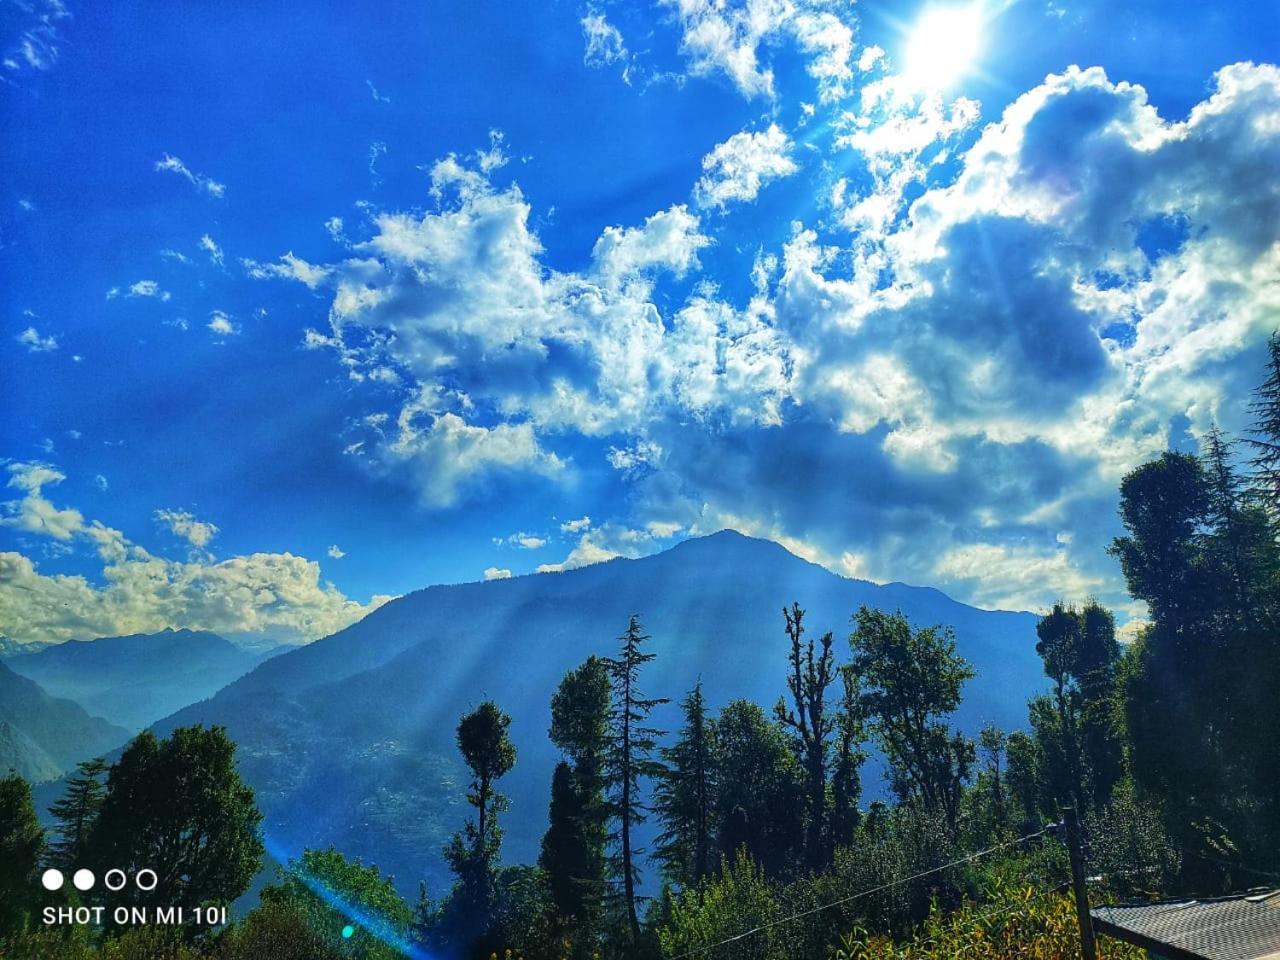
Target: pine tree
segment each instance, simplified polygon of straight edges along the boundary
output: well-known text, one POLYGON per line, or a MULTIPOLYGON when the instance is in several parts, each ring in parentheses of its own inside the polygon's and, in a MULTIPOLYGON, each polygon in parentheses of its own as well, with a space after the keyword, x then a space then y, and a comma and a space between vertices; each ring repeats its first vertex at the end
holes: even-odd
POLYGON ((1254 417, 1253 434, 1247 441, 1255 453, 1251 461, 1255 490, 1274 508, 1280 507, 1280 330, 1272 334, 1268 343, 1267 376, 1261 385, 1255 389, 1250 409, 1254 417))
POLYGON ((641 780, 660 777, 663 771, 660 763, 653 758, 657 739, 663 732, 647 725, 650 713, 656 706, 669 702, 666 698, 645 698, 638 686, 640 669, 656 656, 641 650, 642 644, 651 638, 643 633, 639 615, 632 615, 625 633, 618 638, 621 646, 618 657, 605 660, 609 672, 613 703, 610 715, 610 737, 606 765, 612 796, 611 812, 617 827, 612 837, 616 845, 613 868, 622 885, 622 896, 633 947, 639 943, 641 932, 637 908, 639 875, 639 858, 643 851, 636 844, 635 827, 645 821, 648 810, 640 790, 641 780))
POLYGON ((1221 583, 1217 594, 1228 600, 1238 622, 1247 631, 1254 627, 1256 601, 1255 586, 1261 582, 1260 568, 1275 542, 1273 520, 1261 503, 1266 499, 1250 489, 1233 464, 1233 444, 1215 424, 1205 436, 1201 458, 1208 482, 1208 519, 1213 532, 1206 539, 1206 553, 1217 569, 1215 578, 1221 583))
POLYGON ((785 629, 790 642, 788 688, 793 704, 789 707, 781 697, 775 706, 775 715, 779 723, 792 732, 796 752, 806 775, 806 861, 811 870, 821 869, 826 859, 826 795, 827 761, 835 718, 825 711, 825 692, 835 678, 834 658, 831 649, 833 637, 830 631, 821 637, 817 655, 812 639, 804 643, 803 611, 796 602, 789 609, 784 607, 785 629))
POLYGON ((662 862, 668 880, 686 889, 694 887, 711 873, 712 818, 715 784, 713 748, 700 681, 682 702, 684 724, 676 743, 662 752, 667 770, 655 790, 655 808, 665 828, 658 838, 657 858, 662 862))
POLYGON ((11 770, 7 776, 0 778, 0 943, 9 935, 22 932, 41 899, 37 870, 45 844, 44 834, 37 819, 29 784, 11 770))
POLYGON ((50 812, 58 824, 56 828, 57 839, 51 845, 49 860, 51 864, 64 870, 73 870, 84 864, 89 834, 106 795, 105 776, 110 766, 101 757, 79 763, 76 776, 69 777, 64 795, 50 807, 50 812))

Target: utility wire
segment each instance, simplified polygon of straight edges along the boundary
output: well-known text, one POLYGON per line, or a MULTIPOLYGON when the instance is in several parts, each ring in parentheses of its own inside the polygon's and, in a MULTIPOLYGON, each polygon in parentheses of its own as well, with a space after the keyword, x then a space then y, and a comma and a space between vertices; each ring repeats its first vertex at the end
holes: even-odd
POLYGON ((834 901, 767 922, 720 941, 695 947, 672 957, 668 960, 682 960, 728 944, 742 940, 761 932, 905 884, 980 859, 989 855, 1050 833, 1061 825, 1051 824, 1040 830, 1016 839, 989 847, 943 865, 852 894, 834 901))

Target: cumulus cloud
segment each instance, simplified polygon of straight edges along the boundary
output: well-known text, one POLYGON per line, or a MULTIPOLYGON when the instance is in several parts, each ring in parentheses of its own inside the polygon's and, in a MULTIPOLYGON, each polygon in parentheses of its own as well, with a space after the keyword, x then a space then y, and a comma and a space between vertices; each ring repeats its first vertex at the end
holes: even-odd
MULTIPOLYGON (((589 438, 629 490, 627 521, 574 529, 574 549, 549 571, 654 548, 658 537, 750 525, 847 575, 940 584, 977 603, 1037 607, 1049 595, 1088 590, 1119 603, 1118 577, 1103 549, 1115 532, 1115 487, 1124 470, 1214 421, 1240 428, 1239 399, 1257 378, 1255 357, 1276 319, 1280 186, 1255 172, 1280 166, 1280 75, 1275 67, 1241 64, 1219 71, 1211 94, 1181 121, 1162 119, 1139 87, 1079 68, 1048 77, 982 129, 970 102, 899 96, 881 56, 859 65, 878 75, 829 127, 836 162, 861 172, 828 194, 838 217, 795 226, 779 251, 752 251, 751 290, 737 303, 697 276, 708 242, 695 209, 674 206, 633 224, 607 225, 579 270, 548 267, 525 197, 516 184, 497 187, 476 159, 443 158, 431 168, 432 211, 374 213, 370 234, 328 265, 329 330, 309 333, 309 345, 332 351, 354 381, 386 368, 399 374, 398 430, 373 429, 347 440, 353 450, 411 477, 427 504, 449 507, 507 475, 569 479, 577 466, 558 450, 563 437, 589 438), (984 565, 1011 572, 997 591, 977 577, 984 565), (1174 239, 1158 249, 1143 239, 1154 224, 1174 239)), ((706 8, 712 20, 738 8, 706 8)), ((759 133, 781 147, 785 133, 759 133)))
MULTIPOLYGON (((16 639, 54 641, 181 628, 202 629, 230 635, 257 634, 288 641, 314 640, 348 625, 391 598, 376 595, 366 605, 346 598, 334 585, 321 581, 318 563, 289 553, 257 553, 214 561, 201 554, 180 562, 155 556, 116 530, 86 517, 77 509, 52 505, 43 490, 62 483, 66 476, 57 468, 43 463, 10 463, 8 487, 21 491, 23 497, 0 504, 0 523, 60 544, 88 546, 103 563, 98 583, 82 576, 42 573, 26 554, 0 551, 0 631, 16 639)), ((214 528, 178 511, 161 511, 156 515, 194 546, 207 542, 214 528)))
POLYGON ((326 552, 331 559, 341 559, 346 556, 346 552, 337 545, 334 544, 329 546, 326 552))
POLYGON ((505 568, 500 568, 493 566, 489 566, 483 572, 483 576, 486 581, 492 580, 505 579, 512 577, 512 570, 505 568))
POLYGON ((192 170, 179 158, 166 153, 160 160, 155 162, 154 169, 159 172, 166 172, 175 174, 185 179, 198 190, 216 198, 222 198, 225 194, 225 185, 192 170))
POLYGON ((1037 610, 1045 609, 1062 596, 1081 597, 1090 596, 1105 584, 1102 576, 1083 572, 1073 565, 1068 554, 1063 549, 1042 549, 1020 544, 1003 545, 980 543, 954 547, 940 557, 934 567, 936 574, 966 591, 972 603, 991 609, 1018 609, 1030 606, 1037 610))
POLYGON ((659 546, 655 541, 662 538, 661 524, 657 530, 650 528, 633 528, 624 524, 609 522, 593 528, 581 527, 579 539, 563 561, 539 565, 535 571, 539 573, 555 573, 603 562, 620 557, 639 557, 655 551, 659 546))
POLYGON ((592 522, 590 516, 585 516, 581 518, 564 522, 560 524, 560 530, 564 533, 580 533, 586 530, 590 527, 592 522))
POLYGON ((34 326, 28 326, 14 339, 32 353, 50 352, 58 349, 59 344, 57 338, 51 334, 42 336, 34 326))
POLYGON ((210 315, 210 321, 206 325, 208 329, 218 337, 232 336, 240 333, 240 326, 232 320, 231 316, 220 310, 213 310, 210 315))
POLYGON ((786 0, 742 0, 726 3, 721 0, 662 0, 667 5, 675 8, 682 31, 681 49, 689 59, 691 71, 696 75, 724 73, 745 96, 773 96, 773 70, 760 62, 759 48, 764 41, 779 32, 790 18, 793 8, 786 0))
POLYGON ((58 509, 43 494, 44 486, 56 486, 65 480, 65 475, 55 467, 40 462, 18 462, 6 464, 9 475, 7 486, 24 492, 20 500, 4 502, 0 507, 0 524, 17 528, 27 532, 47 536, 60 541, 67 541, 84 529, 84 516, 75 509, 58 509))
POLYGON ((546 444, 565 429, 599 436, 637 428, 674 398, 701 418, 774 416, 773 408, 745 395, 778 370, 764 355, 777 347, 757 309, 738 311, 692 303, 665 323, 653 297, 658 284, 697 273, 700 252, 710 244, 695 213, 679 203, 636 224, 605 227, 595 243, 588 263, 578 272, 557 272, 543 264, 541 244, 529 225, 530 207, 516 184, 499 190, 488 178, 483 151, 469 162, 450 155, 431 168, 431 190, 440 208, 424 214, 378 213, 371 238, 352 245, 350 259, 320 266, 332 295, 329 332, 307 331, 305 346, 335 351, 351 380, 405 384, 410 392, 400 403, 395 436, 376 429, 347 445, 413 477, 427 504, 450 507, 503 475, 569 476, 569 463, 546 444))
POLYGON ((699 231, 699 220, 683 205, 676 205, 666 210, 653 214, 639 227, 606 227, 594 246, 592 254, 596 275, 612 285, 657 270, 666 270, 679 277, 697 265, 697 252, 712 242, 699 231))
POLYGON ((762 56, 762 48, 785 39, 793 40, 806 62, 806 70, 817 81, 824 100, 842 96, 853 76, 851 64, 855 48, 853 30, 820 0, 662 0, 663 4, 674 9, 681 29, 681 50, 689 60, 691 73, 700 76, 723 74, 748 98, 775 96, 774 72, 762 56))
POLYGON ((185 511, 163 509, 155 511, 155 520, 169 529, 171 533, 185 540, 194 548, 204 549, 219 531, 218 527, 211 523, 199 520, 190 513, 185 511))
POLYGON ((387 448, 389 456, 404 463, 418 482, 418 488, 425 503, 435 507, 450 507, 460 500, 466 485, 483 483, 495 476, 515 471, 555 476, 565 469, 565 463, 554 454, 542 450, 530 424, 500 424, 490 427, 468 423, 452 412, 434 414, 407 406, 400 417, 399 433, 387 448), (420 421, 424 413, 427 421, 425 425, 420 421))
POLYGON ((792 146, 789 138, 775 123, 766 130, 757 132, 742 131, 715 147, 702 161, 703 174, 694 189, 695 199, 699 206, 721 208, 732 202, 748 202, 755 199, 764 185, 771 181, 794 174, 799 168, 789 155, 792 146))

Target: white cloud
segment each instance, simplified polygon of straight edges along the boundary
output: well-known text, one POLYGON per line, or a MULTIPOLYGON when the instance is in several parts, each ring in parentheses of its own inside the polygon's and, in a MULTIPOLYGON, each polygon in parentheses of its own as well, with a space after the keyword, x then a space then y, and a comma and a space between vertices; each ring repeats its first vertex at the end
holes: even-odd
POLYGON ((655 524, 656 528, 638 529, 617 523, 610 522, 590 528, 582 528, 578 541, 563 561, 538 565, 537 573, 550 573, 568 570, 603 562, 620 557, 640 557, 661 548, 654 539, 666 538, 661 524, 655 524))
POLYGON ((184 511, 164 509, 155 511, 154 516, 156 521, 164 525, 175 535, 185 540, 193 547, 204 550, 213 538, 219 532, 219 528, 214 524, 196 519, 191 513, 184 511))
POLYGON ((199 241, 200 248, 205 251, 213 262, 218 266, 222 266, 224 262, 224 257, 223 252, 217 243, 208 233, 202 235, 199 241))
POLYGON ((170 172, 181 176, 198 189, 216 198, 223 198, 226 189, 225 185, 201 174, 195 172, 186 166, 181 159, 166 153, 162 158, 154 164, 154 170, 162 172, 170 172))
POLYGON ((500 568, 493 566, 489 566, 483 572, 485 581, 512 578, 512 570, 505 568, 500 568))
POLYGON ((729 302, 709 281, 677 287, 671 278, 698 270, 707 239, 695 214, 676 206, 634 224, 606 226, 588 260, 575 270, 548 265, 519 186, 496 187, 475 160, 448 156, 431 168, 432 211, 372 215, 372 233, 329 269, 330 329, 307 334, 310 345, 331 349, 354 381, 389 367, 413 393, 401 407, 401 437, 369 428, 343 441, 377 467, 406 471, 429 504, 451 506, 508 473, 566 478, 572 437, 593 437, 632 494, 626 528, 646 540, 585 528, 560 568, 652 546, 667 531, 716 529, 714 518, 737 517, 851 575, 934 582, 984 603, 1036 606, 1045 580, 1120 597, 1103 548, 1115 531, 1115 486, 1123 472, 1169 443, 1185 421, 1198 433, 1214 418, 1237 430, 1243 415, 1225 399, 1243 396, 1256 378, 1255 360, 1280 308, 1280 187, 1255 171, 1280 165, 1280 73, 1270 66, 1237 65, 1219 73, 1213 93, 1178 123, 1161 119, 1138 86, 1113 83, 1098 69, 1048 77, 982 130, 970 102, 900 98, 882 56, 865 56, 858 66, 875 74, 825 131, 845 182, 819 185, 831 204, 814 224, 797 223, 780 251, 722 249, 754 260, 745 304, 729 302), (967 575, 987 560, 1037 571, 1000 592, 967 575), (1144 248, 1138 235, 1154 220, 1178 236, 1164 253, 1144 248))
POLYGON ((682 32, 681 50, 689 57, 692 73, 702 76, 719 72, 726 74, 746 97, 773 96, 773 71, 759 61, 759 48, 763 42, 779 32, 791 16, 794 7, 786 0, 663 0, 664 4, 676 9, 682 32))
POLYGON ((681 523, 669 521, 649 521, 645 526, 645 530, 653 537, 657 539, 669 539, 680 533, 683 528, 681 523))
POLYGON ((109 489, 109 483, 106 477, 100 473, 94 476, 94 485, 101 491, 106 493, 109 489))
POLYGON ((338 545, 334 544, 329 546, 326 552, 329 557, 333 559, 341 559, 346 556, 346 552, 341 549, 338 545))
POLYGON ((373 100, 380 103, 388 104, 392 103, 391 97, 380 94, 378 90, 371 80, 366 79, 366 84, 373 100))
POLYGON ((711 240, 699 232, 699 220, 682 204, 649 216, 642 227, 606 227, 595 243, 592 253, 596 275, 612 285, 657 269, 668 270, 679 278, 698 264, 697 252, 709 245, 711 240))
POLYGON ((58 339, 52 335, 42 336, 34 326, 29 326, 14 339, 31 353, 50 352, 59 348, 58 339))
POLYGON ((793 19, 792 28, 802 51, 809 55, 807 70, 818 82, 821 98, 826 102, 845 96, 853 77, 851 62, 854 50, 854 30, 829 11, 802 12, 793 19))
POLYGON ((764 185, 773 180, 789 176, 799 169, 790 156, 791 143, 787 135, 774 123, 767 130, 756 132, 742 131, 716 146, 702 161, 703 174, 694 189, 695 199, 699 206, 723 209, 729 202, 748 202, 755 199, 764 185))
POLYGON ((207 328, 219 337, 231 336, 240 333, 240 326, 233 322, 229 315, 220 310, 213 310, 207 328))
POLYGON ((536 569, 536 573, 550 573, 561 572, 603 562, 617 558, 620 554, 591 540, 584 536, 563 561, 556 563, 550 563, 539 565, 536 569))
MULTIPOLYGON (((144 279, 133 282, 124 292, 124 296, 131 298, 146 298, 157 299, 163 302, 171 300, 171 294, 162 288, 156 280, 144 279)), ((120 287, 113 287, 107 292, 106 299, 114 299, 121 295, 120 287)))
POLYGON ((622 34, 599 10, 590 9, 581 21, 585 42, 584 63, 588 66, 599 67, 628 60, 628 54, 622 34))
POLYGON ((379 161, 387 152, 387 144, 381 140, 370 143, 368 159, 368 170, 375 187, 379 186, 382 182, 377 169, 377 165, 379 161))
POLYGON ((399 420, 399 433, 386 449, 390 457, 401 462, 416 478, 423 501, 433 507, 449 507, 459 502, 466 484, 483 482, 506 473, 529 472, 554 477, 563 472, 566 465, 557 456, 542 449, 529 424, 502 424, 486 427, 468 423, 454 413, 432 414, 420 408, 406 407, 399 420), (421 427, 417 421, 424 414, 428 423, 421 427))
POLYGON ((15 28, 15 37, 12 42, 6 41, 6 49, 1 64, 11 76, 30 71, 46 72, 56 64, 64 38, 59 30, 62 21, 70 19, 71 15, 63 0, 27 0, 27 2, 15 3, 6 15, 7 26, 15 28))
POLYGON ((950 583, 968 587, 969 602, 988 609, 1046 609, 1063 596, 1086 598, 1096 592, 1105 583, 1100 576, 1081 572, 1065 551, 1054 549, 1039 550, 1028 545, 1000 545, 980 543, 952 548, 939 558, 934 569, 937 576, 950 583))
POLYGON ((330 271, 326 268, 314 265, 296 256, 291 251, 281 256, 279 263, 265 264, 244 257, 241 262, 249 276, 255 279, 279 278, 296 280, 303 283, 309 288, 314 290, 329 277, 330 271))
POLYGON ((560 530, 564 533, 580 533, 586 530, 590 527, 592 522, 590 516, 585 516, 581 518, 564 522, 560 524, 560 530))
POLYGON ((65 480, 65 475, 55 467, 37 462, 16 462, 8 464, 6 468, 9 474, 8 487, 24 491, 22 500, 0 503, 0 525, 12 526, 26 532, 44 535, 60 541, 67 541, 85 529, 83 514, 73 509, 57 509, 43 494, 43 487, 58 485, 65 480))
MULTIPOLYGON (((62 471, 43 463, 10 463, 9 486, 24 491, 23 499, 0 504, 0 522, 63 544, 83 544, 93 549, 103 564, 99 585, 82 576, 42 574, 32 560, 18 552, 0 552, 0 632, 23 641, 50 641, 157 631, 167 628, 203 629, 228 635, 256 634, 286 641, 312 640, 343 628, 391 598, 377 595, 364 605, 347 598, 331 584, 320 581, 319 563, 287 553, 256 553, 213 562, 201 553, 184 562, 159 558, 129 540, 121 532, 84 518, 78 509, 56 507, 43 496, 43 488, 63 482, 62 471)), ((201 537, 196 520, 189 526, 179 518, 187 539, 201 537)))
POLYGON ((787 39, 794 42, 805 61, 807 73, 817 81, 822 100, 832 100, 845 94, 853 76, 851 64, 855 47, 853 29, 836 15, 824 0, 662 0, 663 4, 675 9, 682 33, 681 50, 689 59, 692 74, 702 76, 723 73, 746 98, 775 96, 773 67, 762 61, 762 50, 787 39))

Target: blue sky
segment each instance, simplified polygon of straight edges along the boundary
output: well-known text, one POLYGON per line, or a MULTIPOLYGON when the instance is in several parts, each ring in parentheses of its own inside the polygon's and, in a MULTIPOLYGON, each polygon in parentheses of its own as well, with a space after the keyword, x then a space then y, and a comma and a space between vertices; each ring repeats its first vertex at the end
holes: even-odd
POLYGON ((1280 71, 1280 12, 1268 4, 997 2, 926 4, 813 0, 384 4, 376 14, 346 5, 7 2, 0 10, 3 179, 0 195, 4 505, 0 514, 0 632, 30 641, 182 626, 305 640, 336 629, 387 597, 422 586, 642 554, 726 526, 775 539, 845 575, 937 585, 968 603, 1034 609, 1092 593, 1137 618, 1104 547, 1117 532, 1115 487, 1125 471, 1167 446, 1187 447, 1214 421, 1240 431, 1265 336, 1280 323, 1280 71))

